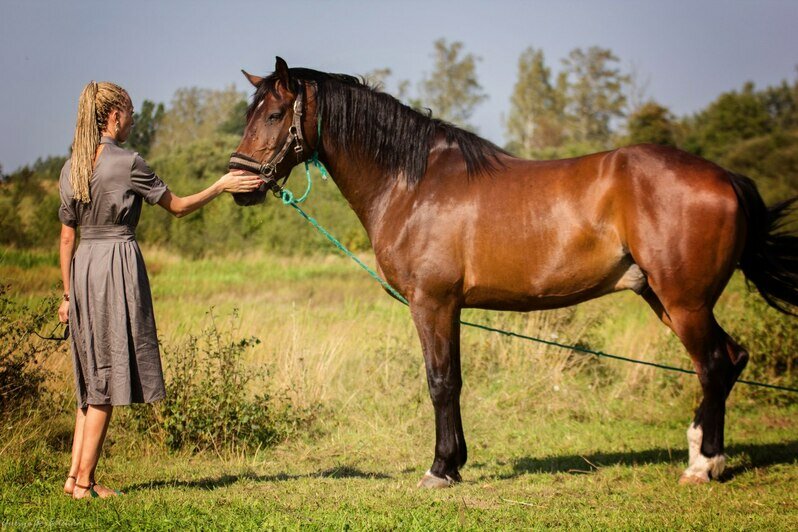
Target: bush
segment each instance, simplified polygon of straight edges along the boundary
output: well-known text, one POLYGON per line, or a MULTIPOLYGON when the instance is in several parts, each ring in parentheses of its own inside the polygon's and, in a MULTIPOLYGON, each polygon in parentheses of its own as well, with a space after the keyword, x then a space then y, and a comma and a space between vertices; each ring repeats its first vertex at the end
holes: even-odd
POLYGON ((798 320, 793 316, 786 315, 770 307, 756 290, 746 290, 742 300, 743 310, 736 321, 730 324, 729 332, 751 355, 750 361, 742 377, 744 379, 756 380, 778 385, 793 387, 798 386, 798 320))
POLYGON ((293 420, 287 412, 278 408, 273 398, 267 392, 253 393, 252 389, 265 390, 267 373, 262 369, 252 368, 245 363, 244 357, 252 347, 261 342, 255 337, 237 338, 237 314, 235 310, 226 325, 219 325, 212 309, 208 313, 209 324, 197 335, 191 335, 184 342, 164 349, 165 373, 167 397, 152 408, 138 407, 131 410, 133 424, 141 431, 154 431, 170 450, 187 450, 192 451, 255 447, 272 444, 283 438, 293 420))
POLYGON ((49 323, 53 321, 59 302, 58 298, 47 298, 34 308, 16 302, 8 296, 8 286, 0 285, 0 415, 22 411, 26 412, 37 405, 45 394, 44 384, 49 375, 42 365, 45 359, 54 353, 66 350, 67 342, 46 341, 34 336, 33 331, 40 331, 49 323))

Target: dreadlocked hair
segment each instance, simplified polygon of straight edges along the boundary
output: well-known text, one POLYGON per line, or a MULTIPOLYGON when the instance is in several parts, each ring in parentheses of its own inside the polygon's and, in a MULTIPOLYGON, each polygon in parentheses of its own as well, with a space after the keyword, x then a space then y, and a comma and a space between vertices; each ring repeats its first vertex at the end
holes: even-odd
POLYGON ((106 128, 109 116, 113 109, 123 110, 128 104, 129 97, 126 91, 114 83, 90 81, 84 88, 79 99, 77 120, 72 148, 70 176, 70 181, 75 199, 86 204, 91 202, 89 184, 94 168, 94 162, 102 131, 106 128))

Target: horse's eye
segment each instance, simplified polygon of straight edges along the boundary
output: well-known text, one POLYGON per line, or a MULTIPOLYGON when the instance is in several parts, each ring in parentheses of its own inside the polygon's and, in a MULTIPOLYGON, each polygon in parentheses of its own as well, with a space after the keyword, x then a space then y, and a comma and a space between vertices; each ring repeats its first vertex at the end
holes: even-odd
POLYGON ((278 113, 274 113, 269 116, 268 118, 269 122, 275 122, 282 118, 283 113, 279 112, 278 113))

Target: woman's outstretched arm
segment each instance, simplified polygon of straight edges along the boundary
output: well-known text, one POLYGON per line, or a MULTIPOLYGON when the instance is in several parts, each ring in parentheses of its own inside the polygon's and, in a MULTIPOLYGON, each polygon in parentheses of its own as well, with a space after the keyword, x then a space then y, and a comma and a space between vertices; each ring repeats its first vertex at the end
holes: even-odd
POLYGON ((192 195, 184 197, 180 197, 167 190, 161 197, 158 204, 176 217, 181 217, 191 213, 202 207, 224 192, 237 193, 250 192, 258 188, 264 182, 255 174, 236 171, 224 175, 216 182, 206 189, 192 195))

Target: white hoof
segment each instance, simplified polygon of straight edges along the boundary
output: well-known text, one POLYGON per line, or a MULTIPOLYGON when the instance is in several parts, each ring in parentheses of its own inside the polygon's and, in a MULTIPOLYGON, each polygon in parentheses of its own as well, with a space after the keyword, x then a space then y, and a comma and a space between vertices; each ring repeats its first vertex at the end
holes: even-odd
POLYGON ((439 488, 444 488, 452 486, 456 481, 447 475, 443 478, 437 477, 428 470, 417 484, 417 487, 434 489, 439 488))
POLYGON ((725 469, 726 457, 722 454, 710 458, 706 457, 699 453, 682 475, 680 479, 680 484, 697 484, 706 483, 713 479, 718 479, 725 469))

